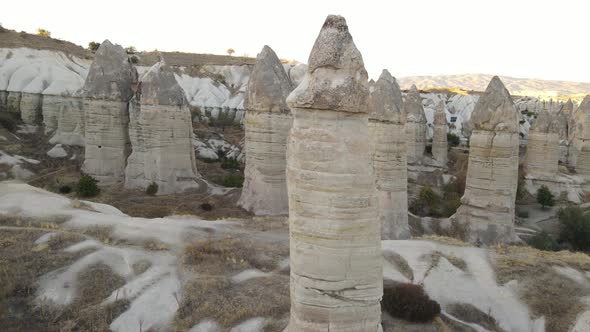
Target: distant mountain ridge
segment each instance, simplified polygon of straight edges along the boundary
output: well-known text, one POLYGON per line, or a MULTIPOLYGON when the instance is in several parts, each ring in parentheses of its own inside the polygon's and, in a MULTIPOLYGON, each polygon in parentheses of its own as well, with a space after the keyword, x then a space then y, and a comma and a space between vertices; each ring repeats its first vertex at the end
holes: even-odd
MULTIPOLYGON (((590 83, 538 79, 518 78, 506 76, 499 76, 511 94, 536 97, 540 97, 544 99, 552 98, 557 99, 563 99, 569 97, 576 99, 590 93, 590 83)), ((493 76, 486 74, 465 74, 461 75, 412 76, 398 78, 401 89, 409 89, 413 83, 420 89, 434 88, 432 87, 457 88, 467 90, 484 91, 493 76)))

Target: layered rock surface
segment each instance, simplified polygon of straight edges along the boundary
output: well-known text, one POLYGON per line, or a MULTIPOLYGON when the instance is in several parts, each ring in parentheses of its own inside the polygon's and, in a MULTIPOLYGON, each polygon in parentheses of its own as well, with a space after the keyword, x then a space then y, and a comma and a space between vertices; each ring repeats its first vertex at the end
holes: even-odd
POLYGON ((130 146, 128 130, 129 117, 128 102, 133 95, 132 86, 137 83, 137 72, 130 62, 124 49, 119 45, 113 45, 107 40, 101 44, 95 55, 95 60, 91 66, 82 91, 84 97, 85 125, 85 158, 82 170, 105 184, 123 180, 127 158, 130 152, 130 146))
POLYGON ((407 162, 411 164, 419 163, 421 162, 425 151, 427 138, 427 122, 420 94, 415 85, 413 85, 407 95, 404 104, 405 111, 407 119, 405 129, 407 137, 407 162))
POLYGON ((360 52, 355 47, 344 18, 339 16, 328 16, 310 54, 308 70, 302 82, 288 97, 287 101, 293 113, 293 125, 289 136, 287 158, 287 175, 289 199, 291 297, 291 313, 288 331, 377 331, 381 329, 380 322, 382 286, 381 228, 377 218, 376 201, 368 135, 367 99, 368 95, 367 75, 360 52))
POLYGON ((23 122, 31 125, 39 123, 41 119, 42 101, 43 96, 40 94, 32 93, 28 93, 22 92, 21 96, 19 108, 23 122))
POLYGON ((573 146, 576 151, 575 168, 577 173, 584 178, 586 182, 590 181, 590 95, 587 95, 581 103, 575 114, 575 136, 573 140, 574 142, 573 146))
POLYGON ((194 150, 192 146, 192 126, 191 117, 182 90, 175 80, 173 72, 163 62, 159 62, 141 77, 138 90, 130 105, 129 135, 132 148, 132 152, 128 159, 125 171, 125 187, 143 189, 155 182, 158 186, 158 194, 166 194, 183 192, 191 188, 199 188, 194 150))
POLYGON ((519 114, 516 109, 510 95, 498 77, 494 77, 488 86, 483 96, 479 99, 471 118, 471 123, 473 131, 471 136, 466 187, 461 206, 455 215, 461 223, 466 224, 470 231, 469 241, 490 244, 513 241, 517 239, 514 233, 514 224, 515 202, 518 177, 519 125, 519 114))
POLYGON ((540 112, 537 118, 533 124, 529 133, 527 149, 525 161, 525 167, 527 175, 535 178, 546 177, 552 177, 558 174, 559 153, 559 128, 557 119, 545 110, 540 112))
POLYGON ((264 45, 250 76, 245 105, 246 110, 245 123, 245 141, 246 155, 245 178, 241 196, 238 204, 248 211, 252 212, 257 215, 279 215, 288 214, 288 201, 286 177, 286 151, 287 139, 292 121, 290 111, 286 103, 286 98, 293 89, 291 82, 277 56, 270 47, 264 45))
POLYGON ((436 109, 433 122, 434 128, 432 148, 432 152, 433 158, 439 162, 443 166, 445 166, 447 162, 448 147, 447 136, 448 129, 447 120, 445 112, 445 107, 444 102, 440 101, 436 109))
POLYGON ((383 70, 379 80, 371 86, 369 101, 369 133, 374 173, 378 199, 379 218, 382 229, 382 239, 404 239, 410 237, 408 222, 407 172, 406 150, 405 119, 402 96, 399 86, 396 81, 387 70, 383 70))

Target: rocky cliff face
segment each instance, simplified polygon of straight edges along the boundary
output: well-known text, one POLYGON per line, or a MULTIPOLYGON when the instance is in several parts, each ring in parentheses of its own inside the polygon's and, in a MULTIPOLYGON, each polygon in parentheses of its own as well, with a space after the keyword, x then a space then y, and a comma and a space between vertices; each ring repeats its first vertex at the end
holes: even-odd
POLYGON ((406 150, 406 138, 404 129, 405 117, 401 92, 395 80, 387 70, 384 70, 379 79, 370 89, 369 106, 369 133, 373 166, 378 199, 379 218, 382 228, 382 239, 402 239, 410 237, 408 222, 407 173, 406 150))
POLYGON ((83 167, 84 172, 94 177, 104 184, 123 181, 124 177, 126 162, 130 152, 130 145, 128 129, 129 121, 128 103, 133 94, 132 86, 137 83, 137 72, 130 62, 124 49, 119 45, 114 45, 107 41, 103 41, 96 54, 95 59, 90 68, 88 76, 82 89, 84 99, 85 125, 85 157, 83 167))
POLYGON ((466 187, 461 206, 455 216, 470 229, 470 241, 490 244, 514 241, 514 229, 515 198, 518 180, 519 122, 519 115, 508 92, 498 77, 494 77, 482 97, 478 100, 471 118, 474 130, 471 136, 466 187))
POLYGON ((287 101, 293 113, 293 125, 289 137, 287 157, 287 173, 289 200, 291 299, 291 313, 288 331, 379 331, 380 326, 382 286, 381 229, 377 216, 373 173, 370 161, 368 129, 367 98, 368 94, 367 77, 360 52, 355 47, 344 18, 330 15, 325 22, 311 52, 308 70, 302 82, 288 97, 287 101))
POLYGON ((129 134, 132 150, 125 169, 125 187, 144 189, 154 182, 158 185, 158 194, 167 194, 183 192, 189 189, 200 187, 197 181, 199 177, 196 167, 194 150, 192 146, 192 123, 182 90, 175 80, 173 72, 162 61, 156 64, 141 77, 138 91, 130 103, 129 122, 129 134))
POLYGON ((292 121, 290 111, 286 103, 286 98, 293 88, 291 82, 271 47, 265 46, 259 55, 252 71, 248 85, 246 101, 245 136, 246 159, 245 176, 242 194, 238 203, 243 208, 257 215, 288 215, 288 202, 286 176, 286 151, 287 139, 292 121))

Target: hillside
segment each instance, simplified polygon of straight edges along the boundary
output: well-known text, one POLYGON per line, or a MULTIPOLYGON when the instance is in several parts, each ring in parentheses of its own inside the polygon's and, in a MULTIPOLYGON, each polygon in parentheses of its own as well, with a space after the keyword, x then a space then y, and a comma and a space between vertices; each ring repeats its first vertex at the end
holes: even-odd
POLYGON ((76 44, 63 40, 40 36, 23 32, 18 32, 0 27, 0 48, 12 49, 15 48, 28 48, 42 50, 60 51, 83 59, 89 59, 93 58, 93 53, 76 44))
MULTIPOLYGON (((502 80, 513 95, 522 95, 546 98, 560 99, 565 96, 582 97, 587 94, 590 94, 590 83, 547 80, 507 77, 509 76, 501 76, 502 80)), ((461 75, 414 76, 399 78, 399 82, 402 89, 408 89, 412 84, 416 84, 419 88, 424 89, 430 87, 435 87, 458 88, 466 90, 484 91, 486 87, 493 75, 481 74, 465 74, 461 75)))

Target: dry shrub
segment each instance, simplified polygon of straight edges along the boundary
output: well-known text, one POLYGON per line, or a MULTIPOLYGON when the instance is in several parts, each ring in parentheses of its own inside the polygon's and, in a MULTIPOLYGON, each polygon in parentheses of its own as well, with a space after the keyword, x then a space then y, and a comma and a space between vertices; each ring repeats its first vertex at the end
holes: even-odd
POLYGON ((54 229, 59 229, 62 224, 70 220, 72 216, 64 215, 55 215, 39 217, 29 217, 17 215, 4 214, 0 214, 0 226, 7 226, 35 228, 54 229))
MULTIPOLYGON (((228 328, 243 320, 256 317, 271 317, 280 319, 287 315, 290 307, 289 294, 289 277, 280 275, 274 275, 269 277, 251 279, 238 284, 233 284, 224 277, 203 276, 190 281, 184 288, 185 297, 181 300, 181 304, 176 316, 174 325, 176 330, 185 331, 204 318, 209 318, 215 320, 224 328, 228 328)), ((282 331, 283 325, 275 331, 282 331)))
POLYGON ((112 243, 114 242, 113 237, 113 227, 107 226, 101 226, 95 225, 90 227, 83 230, 82 229, 82 233, 106 244, 112 243))
POLYGON ((382 302, 382 309, 392 316, 412 322, 423 323, 432 321, 441 311, 440 305, 435 301, 431 300, 422 287, 418 285, 407 283, 401 284, 388 284, 384 285, 384 290, 382 302))
POLYGON ((465 261, 461 258, 453 255, 448 255, 442 254, 442 256, 446 259, 454 266, 465 272, 467 271, 467 265, 465 261))
POLYGON ((168 246, 164 243, 156 239, 151 239, 144 241, 143 246, 144 249, 154 251, 161 251, 168 250, 168 246))
POLYGON ((60 250, 83 240, 84 239, 81 235, 73 233, 67 232, 60 232, 49 239, 48 243, 49 248, 53 250, 60 250))
POLYGON ((452 303, 445 306, 445 311, 451 315, 465 322, 470 323, 474 323, 479 325, 490 331, 505 332, 499 325, 497 321, 491 316, 483 312, 471 304, 467 303, 452 303))
POLYGON ((414 279, 413 271, 407 262, 403 257, 396 253, 391 251, 385 251, 383 254, 384 259, 390 263, 403 275, 410 280, 413 281, 414 279))

